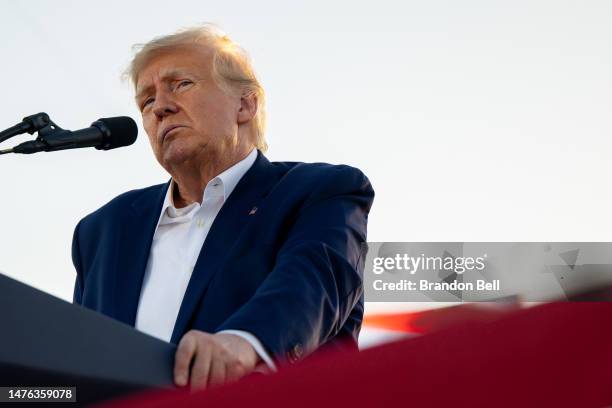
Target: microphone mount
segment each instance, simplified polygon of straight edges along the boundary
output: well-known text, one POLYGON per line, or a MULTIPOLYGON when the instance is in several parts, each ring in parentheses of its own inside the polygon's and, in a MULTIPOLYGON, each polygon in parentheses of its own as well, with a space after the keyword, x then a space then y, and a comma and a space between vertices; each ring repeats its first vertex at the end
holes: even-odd
POLYGON ((50 126, 53 127, 58 127, 50 119, 47 113, 41 112, 36 114, 25 117, 20 123, 5 130, 0 133, 0 143, 13 137, 25 133, 32 134, 45 128, 50 126))
POLYGON ((10 128, 4 131, 11 135, 0 140, 0 142, 16 135, 26 133, 32 134, 38 131, 38 135, 35 140, 26 142, 10 149, 0 150, 0 154, 17 153, 24 153, 28 154, 52 149, 57 150, 61 150, 71 148, 73 143, 64 141, 61 136, 69 136, 72 132, 63 129, 52 121, 46 113, 42 112, 37 114, 25 117, 21 123, 10 128), (54 139, 48 139, 53 135, 54 139))

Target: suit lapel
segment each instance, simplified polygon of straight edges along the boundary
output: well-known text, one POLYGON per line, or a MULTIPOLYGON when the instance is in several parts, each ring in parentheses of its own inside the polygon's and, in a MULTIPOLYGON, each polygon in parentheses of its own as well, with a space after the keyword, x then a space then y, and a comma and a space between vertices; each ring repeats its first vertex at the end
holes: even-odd
MULTIPOLYGON (((205 291, 212 278, 222 267, 228 261, 228 257, 241 232, 249 220, 253 209, 269 191, 276 181, 274 175, 274 168, 261 152, 258 152, 258 156, 253 165, 241 179, 219 212, 212 225, 201 250, 184 296, 170 342, 177 344, 188 327, 190 322, 205 291)), ((215 313, 212 309, 209 313, 215 313)))
POLYGON ((117 259, 115 287, 113 297, 115 302, 114 313, 115 318, 131 326, 135 325, 136 316, 142 284, 153 238, 167 189, 170 182, 147 190, 132 202, 129 214, 123 221, 120 238, 116 244, 119 245, 117 259))

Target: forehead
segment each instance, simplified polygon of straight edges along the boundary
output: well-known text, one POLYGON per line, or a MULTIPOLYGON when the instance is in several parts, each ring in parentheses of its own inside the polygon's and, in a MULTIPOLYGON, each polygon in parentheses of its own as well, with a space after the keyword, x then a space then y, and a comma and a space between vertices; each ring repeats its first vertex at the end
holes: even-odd
POLYGON ((152 86, 156 80, 172 79, 184 75, 196 75, 202 77, 210 75, 212 66, 212 51, 201 46, 197 47, 193 46, 179 47, 181 48, 165 49, 159 50, 148 57, 143 63, 135 80, 135 87, 137 94, 142 92, 144 88, 152 86))

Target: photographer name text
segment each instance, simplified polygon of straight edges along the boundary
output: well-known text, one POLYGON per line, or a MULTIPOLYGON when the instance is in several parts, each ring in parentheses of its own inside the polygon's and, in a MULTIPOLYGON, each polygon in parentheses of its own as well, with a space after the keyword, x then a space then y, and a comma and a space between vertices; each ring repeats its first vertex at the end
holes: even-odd
POLYGON ((474 282, 460 282, 456 280, 449 282, 433 282, 423 279, 418 281, 405 280, 401 280, 397 282, 387 282, 379 279, 373 281, 373 288, 377 291, 475 291, 500 291, 500 280, 494 280, 490 281, 482 280, 477 280, 474 282))

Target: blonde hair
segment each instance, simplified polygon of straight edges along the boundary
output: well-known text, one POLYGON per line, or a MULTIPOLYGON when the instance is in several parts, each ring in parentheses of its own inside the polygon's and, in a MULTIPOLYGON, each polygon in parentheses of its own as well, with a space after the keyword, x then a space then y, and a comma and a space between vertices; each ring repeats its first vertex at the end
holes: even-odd
POLYGON ((243 96, 255 96, 257 101, 257 110, 252 122, 252 127, 255 139, 253 142, 258 149, 265 153, 268 147, 265 138, 266 119, 265 104, 265 92, 257 78, 249 57, 246 51, 214 25, 208 23, 200 26, 184 29, 172 34, 155 38, 144 44, 138 44, 133 47, 136 52, 124 75, 136 86, 137 77, 153 56, 161 52, 174 48, 194 45, 208 47, 213 51, 212 75, 218 85, 228 93, 237 90, 241 91, 243 96))

